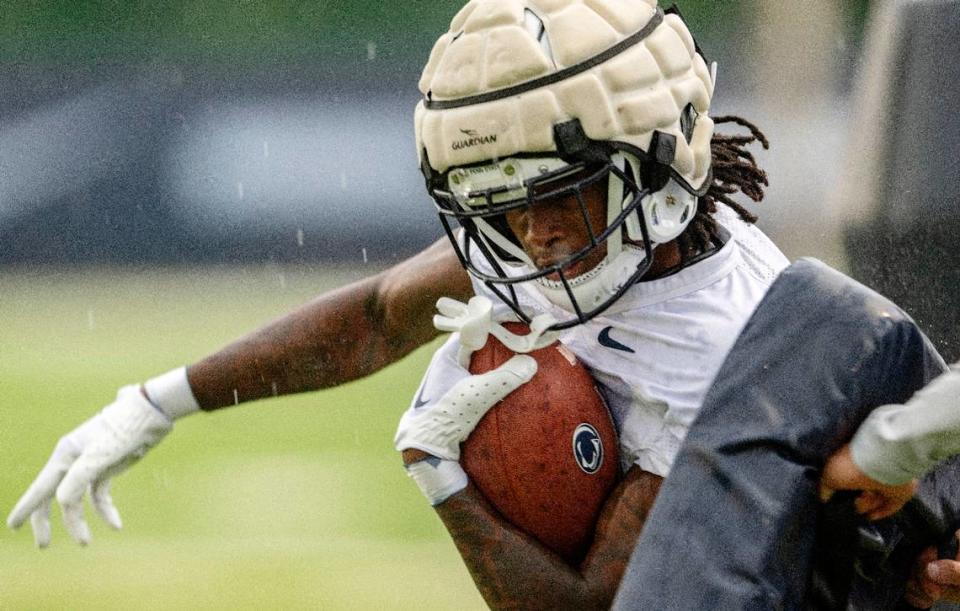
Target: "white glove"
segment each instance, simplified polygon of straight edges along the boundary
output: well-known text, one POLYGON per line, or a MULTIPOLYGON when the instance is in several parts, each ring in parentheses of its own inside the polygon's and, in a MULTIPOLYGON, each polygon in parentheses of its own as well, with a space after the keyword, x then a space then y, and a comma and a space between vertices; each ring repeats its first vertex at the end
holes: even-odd
POLYGON ((432 505, 437 505, 467 486, 467 477, 458 463, 461 443, 466 439, 489 409, 517 388, 531 379, 537 370, 536 360, 519 353, 498 368, 480 375, 471 375, 467 369, 473 351, 482 348, 491 334, 515 352, 527 352, 546 346, 556 340, 556 335, 544 332, 555 320, 550 316, 539 316, 532 321, 530 334, 523 336, 514 335, 493 320, 493 303, 485 297, 476 296, 466 304, 447 298, 440 299, 437 304, 440 314, 433 318, 436 329, 456 332, 435 354, 412 405, 401 419, 395 439, 395 446, 398 451, 417 449, 428 453, 431 457, 406 466, 407 473, 418 485, 432 505))
POLYGON ((526 355, 516 355, 498 368, 479 375, 472 375, 454 359, 453 354, 459 343, 452 337, 434 356, 413 406, 404 413, 395 436, 395 446, 398 451, 414 448, 443 459, 457 461, 460 456, 460 444, 466 439, 489 409, 514 390, 532 378, 538 368, 535 359, 526 355))
POLYGON ((438 505, 467 486, 467 476, 458 462, 460 455, 460 445, 469 435, 486 412, 508 394, 533 377, 537 368, 536 362, 531 356, 517 355, 495 370, 479 375, 472 375, 460 365, 456 358, 459 342, 454 335, 434 356, 414 402, 401 419, 395 439, 396 450, 418 449, 432 456, 405 466, 408 475, 413 479, 432 505, 438 505))
POLYGON ((466 369, 469 365, 472 353, 484 346, 489 335, 493 335, 512 351, 516 353, 525 354, 552 344, 559 338, 559 332, 547 332, 548 328, 557 322, 555 318, 545 313, 532 318, 528 335, 517 335, 507 330, 493 318, 493 303, 489 298, 482 296, 473 296, 467 304, 445 297, 439 299, 436 306, 440 314, 434 316, 433 323, 436 329, 459 334, 460 347, 457 357, 461 366, 466 369))
POLYGON ((116 529, 122 528, 122 521, 109 493, 111 478, 133 464, 172 430, 174 417, 185 415, 199 408, 186 386, 190 401, 169 401, 170 397, 182 399, 182 387, 164 393, 171 380, 180 385, 187 384, 182 369, 152 380, 146 385, 156 387, 158 395, 165 396, 169 413, 163 412, 143 395, 139 385, 122 387, 115 400, 96 415, 60 439, 47 463, 7 518, 7 526, 16 529, 29 517, 37 546, 43 548, 51 543, 50 508, 54 495, 60 504, 66 529, 79 544, 86 545, 91 541, 91 533, 83 515, 82 497, 89 489, 91 503, 107 524, 116 529))

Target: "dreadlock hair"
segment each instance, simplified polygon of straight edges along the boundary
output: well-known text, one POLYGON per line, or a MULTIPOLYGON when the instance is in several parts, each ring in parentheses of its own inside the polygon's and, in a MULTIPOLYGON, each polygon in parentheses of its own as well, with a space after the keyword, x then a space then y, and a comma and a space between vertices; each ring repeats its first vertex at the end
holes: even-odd
POLYGON ((751 135, 726 135, 714 134, 711 141, 712 165, 712 182, 706 194, 699 198, 696 214, 685 231, 678 238, 682 258, 686 259, 708 250, 719 236, 719 227, 713 216, 719 202, 735 211, 743 221, 753 224, 758 219, 731 197, 739 191, 755 202, 760 202, 764 196, 764 187, 769 185, 766 172, 758 166, 752 153, 745 148, 758 141, 764 149, 769 149, 769 142, 763 133, 751 122, 736 116, 714 117, 714 124, 733 123, 748 129, 751 135))

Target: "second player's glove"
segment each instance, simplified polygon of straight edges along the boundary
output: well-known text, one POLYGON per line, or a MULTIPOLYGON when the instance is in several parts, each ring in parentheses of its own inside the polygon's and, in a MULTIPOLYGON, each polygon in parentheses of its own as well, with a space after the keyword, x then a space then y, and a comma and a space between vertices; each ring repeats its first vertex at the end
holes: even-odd
POLYGON ((199 409, 186 381, 185 370, 181 368, 147 382, 146 387, 154 402, 147 399, 139 385, 127 386, 120 389, 115 400, 100 412, 60 439, 48 461, 7 518, 8 527, 19 528, 29 517, 37 547, 47 547, 51 539, 50 512, 53 497, 60 504, 66 529, 79 544, 86 545, 91 541, 90 529, 83 516, 83 496, 89 491, 92 505, 107 524, 118 530, 123 523, 110 495, 110 479, 137 461, 173 429, 173 420, 199 409))

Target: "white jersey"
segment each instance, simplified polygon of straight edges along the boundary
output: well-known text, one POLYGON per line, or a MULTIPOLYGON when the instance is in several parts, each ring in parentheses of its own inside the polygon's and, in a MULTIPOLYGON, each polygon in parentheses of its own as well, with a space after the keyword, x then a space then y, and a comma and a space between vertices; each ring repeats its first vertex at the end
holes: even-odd
MULTIPOLYGON (((603 390, 618 429, 623 470, 633 465, 658 475, 666 476, 688 429, 700 409, 703 399, 731 346, 778 273, 790 262, 762 232, 731 214, 720 214, 716 218, 731 234, 731 238, 715 255, 662 279, 637 283, 602 315, 562 332, 560 340, 588 367, 603 390)), ((521 294, 521 305, 536 314, 555 307, 533 294, 521 294)), ((484 284, 473 279, 476 294, 488 296, 495 304, 495 315, 511 311, 484 284)))

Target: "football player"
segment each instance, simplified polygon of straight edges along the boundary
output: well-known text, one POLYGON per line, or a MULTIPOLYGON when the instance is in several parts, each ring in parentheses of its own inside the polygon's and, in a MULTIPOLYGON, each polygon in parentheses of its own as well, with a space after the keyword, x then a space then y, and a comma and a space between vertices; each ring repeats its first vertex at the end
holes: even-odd
MULTIPOLYGON (((726 196, 738 190, 758 200, 764 179, 743 145, 761 137, 754 128, 747 139, 715 137, 709 111, 716 75, 678 14, 644 2, 617 3, 615 12, 593 3, 473 0, 458 14, 435 46, 420 83, 424 97, 415 114, 421 167, 443 223, 477 294, 469 303, 441 300, 437 328, 456 332, 436 354, 395 437, 408 471, 444 522, 486 601, 494 608, 609 608, 661 483, 747 322, 765 330, 764 343, 790 346, 770 320, 789 311, 781 300, 837 309, 838 328, 849 330, 849 341, 835 340, 836 346, 869 353, 860 340, 873 340, 879 354, 902 352, 901 367, 884 370, 911 381, 942 364, 923 339, 908 348, 868 335, 878 303, 822 264, 802 263, 785 276, 786 259, 750 222, 754 219, 726 196), (466 369, 471 351, 483 345, 491 333, 516 352, 526 352, 557 338, 576 353, 602 385, 618 427, 623 477, 602 511, 591 548, 578 566, 571 566, 503 520, 468 479, 458 462, 460 445, 489 407, 536 372, 533 359, 517 355, 492 373, 472 377, 466 369), (529 336, 511 337, 498 322, 518 318, 531 324, 529 336), (753 319, 776 278, 785 278, 763 317, 753 319)), ((779 527, 802 510, 810 515, 796 551, 779 555, 785 566, 765 573, 762 564, 721 572, 713 586, 734 591, 711 607, 711 589, 697 585, 643 598, 634 594, 650 583, 704 582, 685 577, 681 559, 698 546, 694 537, 676 547, 677 564, 659 573, 633 570, 629 587, 618 599, 619 608, 729 608, 846 600, 843 570, 824 576, 834 582, 804 595, 816 495, 806 493, 803 504, 780 492, 755 502, 773 507, 771 527, 755 549, 760 560, 782 540, 791 545, 779 527), (778 571, 795 573, 779 584, 767 576, 778 571), (734 580, 756 578, 757 588, 737 587, 734 580)), ((792 426, 774 426, 767 443, 773 454, 797 452, 803 459, 784 466, 784 483, 807 477, 827 453, 802 452, 806 429, 821 436, 827 449, 842 432, 828 416, 792 426)), ((811 354, 853 378, 842 352, 823 352, 823 337, 812 332, 811 354)), ((870 408, 870 401, 853 393, 836 398, 836 419, 870 408)), ((671 517, 658 520, 664 543, 650 554, 641 546, 634 555, 656 566, 670 540, 671 517)), ((699 486, 671 480, 688 493, 672 515, 687 515, 699 486)), ((810 387, 830 390, 837 378, 811 368, 810 387)), ((731 549, 711 542, 701 562, 708 564, 731 549)), ((730 410, 719 434, 731 428, 749 430, 730 410)), ((768 367, 739 362, 741 374, 759 375, 768 367)), ((747 464, 741 474, 746 487, 758 473, 747 464)), ((872 604, 888 593, 878 588, 863 595, 872 604)), ((698 475, 714 476, 713 486, 727 478, 706 467, 698 475)), ((783 423, 807 415, 801 402, 783 423)), ((898 385, 880 387, 877 396, 896 395, 898 385)), ((906 322, 901 337, 923 337, 906 322)), ((715 521, 724 522, 723 500, 718 498, 715 521)), ((711 520, 714 529, 750 536, 711 520)), ((754 405, 786 407, 760 397, 754 405)), ((862 366, 867 389, 874 371, 862 366)), ((765 444, 762 435, 742 447, 765 444)))
POLYGON ((460 12, 436 44, 419 84, 424 97, 414 118, 423 174, 454 248, 471 277, 476 295, 469 303, 442 300, 438 327, 456 332, 436 354, 395 439, 408 470, 447 527, 484 598, 492 608, 606 608, 610 603, 651 504, 730 347, 787 260, 751 223, 755 219, 728 197, 738 189, 759 200, 764 177, 743 145, 763 137, 754 129, 744 138, 715 136, 709 108, 717 76, 679 15, 648 2, 587 3, 508 0, 474 0, 460 12), (517 355, 493 373, 473 377, 466 371, 470 351, 482 346, 491 332, 518 353, 558 338, 586 364, 603 387, 619 432, 623 478, 604 507, 592 546, 580 566, 571 566, 506 522, 470 482, 458 464, 459 446, 488 407, 535 373, 534 361, 517 355), (497 321, 520 318, 534 330, 522 339, 509 336, 497 321))
POLYGON ((446 524, 485 599, 494 607, 609 607, 655 495, 729 350, 787 261, 731 196, 739 192, 758 202, 767 178, 745 146, 767 140, 747 120, 709 116, 717 75, 676 11, 663 11, 654 0, 473 0, 461 10, 435 46, 420 83, 424 96, 414 118, 422 170, 449 238, 382 274, 323 296, 199 362, 120 390, 115 401, 59 441, 49 460, 7 518, 14 529, 30 519, 38 546, 49 545, 51 500, 59 501, 68 532, 83 545, 91 540, 81 507, 85 492, 105 522, 119 529, 121 521, 109 495, 110 480, 160 441, 181 417, 258 399, 328 387, 364 376, 398 359, 438 334, 429 318, 439 300, 438 329, 456 332, 436 354, 395 439, 409 472, 446 524), (470 484, 457 462, 460 444, 488 407, 533 376, 536 364, 521 354, 485 376, 471 376, 463 366, 490 333, 506 338, 498 323, 510 317, 531 323, 532 335, 508 340, 521 353, 558 336, 591 370, 604 389, 620 433, 623 478, 603 509, 593 546, 580 566, 572 567, 503 521, 470 484), (714 135, 714 124, 723 121, 746 127, 749 136, 714 135), (446 408, 468 390, 478 401, 461 415, 446 408))
MULTIPOLYGON (((709 113, 716 75, 677 13, 660 9, 653 0, 604 3, 473 0, 456 17, 433 51, 421 82, 425 97, 416 114, 416 136, 428 185, 450 237, 384 273, 323 296, 199 362, 119 390, 116 400, 59 441, 47 464, 11 512, 7 522, 14 529, 30 519, 38 546, 50 544, 50 502, 59 501, 68 531, 82 545, 91 541, 80 503, 88 489, 94 508, 109 525, 122 524, 109 494, 110 479, 158 443, 181 417, 258 399, 328 387, 369 374, 406 354, 438 334, 429 320, 439 297, 465 302, 475 293, 490 298, 481 318, 553 316, 541 331, 558 332, 604 385, 622 432, 625 480, 610 502, 610 529, 637 532, 635 517, 650 500, 723 357, 759 299, 788 260, 751 224, 755 218, 730 198, 738 190, 759 202, 766 177, 744 146, 766 140, 750 123, 737 118, 716 119, 746 126, 749 136, 716 136, 709 113)), ((609 599, 632 539, 613 535, 618 551, 591 554, 614 569, 600 589, 587 579, 578 581, 579 593, 609 599)), ((515 373, 503 369, 515 387, 533 373, 522 357, 515 373)), ((451 310, 447 330, 463 328, 464 318, 451 310)), ((434 393, 433 366, 419 397, 434 393)), ((482 501, 461 494, 483 512, 482 501)), ((452 351, 444 347, 435 361, 452 351)))

